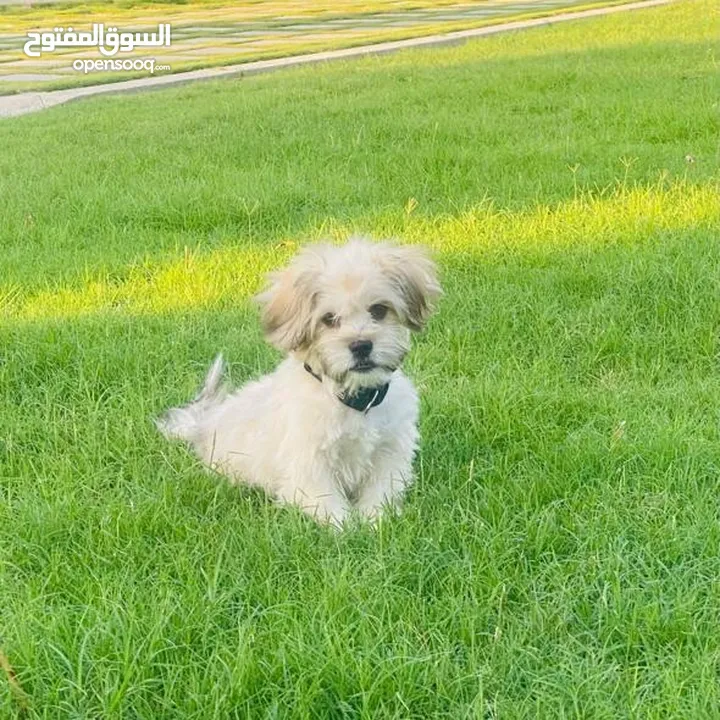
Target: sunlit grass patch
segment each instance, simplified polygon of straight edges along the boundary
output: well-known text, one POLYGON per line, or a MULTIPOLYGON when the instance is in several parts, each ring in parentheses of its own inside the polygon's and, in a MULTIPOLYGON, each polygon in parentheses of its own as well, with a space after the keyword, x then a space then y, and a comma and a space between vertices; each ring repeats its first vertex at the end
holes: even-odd
POLYGON ((14 307, 9 313, 11 317, 30 319, 53 318, 70 318, 80 315, 107 312, 123 315, 162 313, 188 309, 203 309, 223 301, 243 301, 256 289, 259 277, 272 267, 271 258, 277 258, 277 253, 268 252, 226 249, 205 257, 189 253, 182 259, 158 266, 152 265, 131 267, 123 278, 115 280, 109 278, 92 280, 78 288, 62 288, 44 291, 25 299, 9 292, 6 304, 6 317, 11 303, 14 307))
MULTIPOLYGON (((433 248, 439 260, 457 261, 456 255, 478 254, 488 261, 515 253, 550 254, 573 247, 585 247, 589 252, 609 244, 638 245, 650 241, 663 231, 720 227, 719 187, 683 183, 667 186, 660 182, 655 187, 618 188, 601 195, 582 195, 555 207, 541 206, 522 212, 499 211, 489 206, 480 206, 457 215, 427 217, 410 202, 405 215, 377 219, 373 234, 379 238, 398 236, 407 242, 418 242, 433 248)), ((130 315, 195 310, 242 303, 257 290, 265 273, 285 261, 300 245, 295 242, 288 242, 276 247, 228 247, 208 253, 186 249, 182 258, 160 263, 152 262, 131 266, 121 278, 99 277, 75 287, 60 287, 26 295, 17 288, 5 290, 5 301, 0 303, 5 319, 33 320, 103 313, 130 315)), ((352 228, 336 222, 328 222, 324 229, 330 241, 343 241, 354 232, 352 228)))

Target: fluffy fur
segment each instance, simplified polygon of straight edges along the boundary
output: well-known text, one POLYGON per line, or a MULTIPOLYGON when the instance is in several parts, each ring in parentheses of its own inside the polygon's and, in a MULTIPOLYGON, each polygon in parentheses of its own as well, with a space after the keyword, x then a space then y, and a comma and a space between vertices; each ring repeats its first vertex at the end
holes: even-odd
POLYGON ((412 479, 412 463, 417 444, 418 397, 412 384, 399 368, 410 346, 410 331, 422 330, 440 293, 434 265, 421 248, 354 239, 343 246, 316 245, 305 248, 284 270, 271 275, 268 288, 258 296, 266 339, 288 355, 273 373, 250 383, 229 395, 221 383, 223 364, 220 356, 211 367, 200 395, 188 406, 170 410, 157 424, 166 437, 187 441, 204 463, 236 481, 261 487, 281 501, 296 504, 317 519, 340 525, 354 508, 369 518, 376 518, 384 507, 399 507, 403 493, 412 479), (355 396, 364 389, 380 387, 390 383, 383 403, 363 411, 344 405, 338 397, 355 396))

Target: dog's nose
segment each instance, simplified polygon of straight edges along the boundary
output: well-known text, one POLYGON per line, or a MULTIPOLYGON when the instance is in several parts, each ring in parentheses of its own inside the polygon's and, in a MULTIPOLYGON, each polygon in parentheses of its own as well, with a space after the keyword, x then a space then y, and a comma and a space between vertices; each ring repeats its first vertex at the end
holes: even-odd
POLYGON ((368 358, 373 348, 373 343, 369 340, 357 340, 349 343, 349 348, 355 358, 363 359, 368 358))

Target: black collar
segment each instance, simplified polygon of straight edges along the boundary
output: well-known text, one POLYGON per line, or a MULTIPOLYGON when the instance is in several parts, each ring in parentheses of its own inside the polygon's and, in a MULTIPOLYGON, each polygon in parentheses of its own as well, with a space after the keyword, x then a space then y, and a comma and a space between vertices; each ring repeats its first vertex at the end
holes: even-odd
MULTIPOLYGON (((373 388, 369 387, 360 389, 356 394, 349 394, 344 392, 340 395, 335 396, 345 405, 359 412, 367 413, 373 407, 379 406, 384 400, 389 388, 389 383, 373 388)), ((306 371, 319 381, 322 382, 322 378, 319 374, 315 373, 309 365, 305 362, 304 367, 306 371)))

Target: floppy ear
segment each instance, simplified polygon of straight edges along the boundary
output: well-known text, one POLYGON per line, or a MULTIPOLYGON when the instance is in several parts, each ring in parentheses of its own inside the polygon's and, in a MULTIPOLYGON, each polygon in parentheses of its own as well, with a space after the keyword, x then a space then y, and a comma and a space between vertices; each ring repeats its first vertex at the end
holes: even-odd
POLYGON ((403 309, 404 321, 411 330, 421 331, 434 309, 434 302, 442 293, 437 277, 436 267, 423 248, 416 246, 385 246, 380 257, 380 261, 386 275, 403 301, 403 309))
POLYGON ((317 277, 322 268, 322 261, 317 253, 305 251, 294 259, 286 269, 268 275, 269 286, 255 298, 261 307, 261 322, 268 341, 277 348, 286 352, 294 350, 308 343, 311 338, 311 320, 317 294, 317 277))

